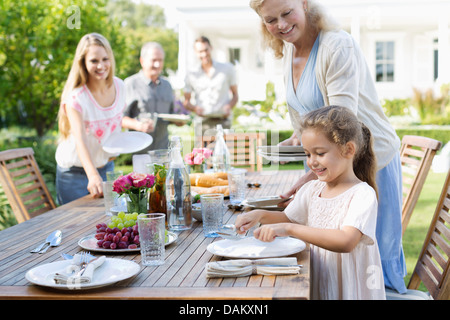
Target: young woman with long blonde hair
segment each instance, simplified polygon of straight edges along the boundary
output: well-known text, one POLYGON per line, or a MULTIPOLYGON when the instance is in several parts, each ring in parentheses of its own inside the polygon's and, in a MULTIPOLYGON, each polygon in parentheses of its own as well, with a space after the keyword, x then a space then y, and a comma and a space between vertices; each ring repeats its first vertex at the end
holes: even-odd
POLYGON ((67 203, 90 193, 94 197, 103 196, 102 181, 106 179, 106 171, 114 169, 113 157, 118 155, 106 153, 101 146, 112 134, 121 130, 121 123, 123 111, 125 107, 124 85, 122 80, 114 76, 115 70, 115 59, 110 45, 105 37, 97 33, 90 33, 82 37, 78 44, 72 66, 62 94, 58 119, 60 138, 55 157, 57 164, 56 182, 57 196, 59 204, 67 203))

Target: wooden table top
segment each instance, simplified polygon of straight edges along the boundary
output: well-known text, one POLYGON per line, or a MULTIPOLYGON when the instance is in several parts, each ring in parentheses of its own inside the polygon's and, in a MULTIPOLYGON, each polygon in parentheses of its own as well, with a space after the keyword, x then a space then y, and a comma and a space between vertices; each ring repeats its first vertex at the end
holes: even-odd
MULTIPOLYGON (((61 260, 61 253, 75 254, 83 250, 78 244, 79 239, 95 233, 95 224, 109 220, 104 211, 103 200, 86 196, 22 223, 6 229, 0 232, 1 245, 0 252, 0 299, 66 299, 70 300, 85 299, 300 299, 310 299, 310 266, 309 245, 301 252, 292 256, 297 257, 298 263, 303 265, 298 275, 269 276, 254 275, 234 278, 206 278, 205 263, 227 259, 210 253, 206 248, 212 242, 222 238, 204 238, 202 228, 202 223, 196 221, 191 230, 179 232, 177 241, 166 247, 165 264, 157 267, 146 267, 141 264, 141 257, 139 252, 123 254, 104 254, 109 258, 132 260, 139 264, 142 269, 136 276, 105 287, 86 290, 62 290, 34 285, 25 279, 25 275, 27 271, 37 266, 61 260), (51 248, 43 254, 29 252, 43 242, 48 234, 59 228, 64 235, 60 246, 51 248)), ((261 188, 247 188, 247 198, 279 194, 291 187, 303 172, 299 171, 268 171, 247 174, 247 182, 260 182, 261 188)), ((224 216, 224 223, 233 223, 240 211, 227 210, 224 216)), ((104 253, 90 252, 98 257, 104 253)))

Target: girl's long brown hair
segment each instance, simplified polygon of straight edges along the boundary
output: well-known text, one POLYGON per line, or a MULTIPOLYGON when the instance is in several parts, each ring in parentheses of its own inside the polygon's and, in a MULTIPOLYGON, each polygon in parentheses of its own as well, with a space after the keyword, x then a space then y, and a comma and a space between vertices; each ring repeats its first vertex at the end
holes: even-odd
POLYGON ((110 71, 106 80, 108 86, 112 85, 115 72, 115 61, 112 49, 107 39, 99 33, 91 33, 83 36, 80 40, 77 46, 72 66, 67 80, 62 93, 60 107, 58 114, 58 122, 61 138, 65 139, 69 136, 70 126, 65 109, 66 101, 73 89, 83 86, 88 80, 88 73, 86 68, 85 59, 88 50, 91 45, 95 45, 104 47, 111 63, 110 71))
POLYGON ((358 179, 367 183, 378 193, 376 182, 376 157, 373 148, 373 139, 370 130, 358 119, 354 113, 347 108, 338 106, 326 106, 310 112, 302 117, 300 133, 307 129, 317 129, 324 133, 330 142, 334 143, 339 146, 344 147, 347 143, 351 141, 355 142, 357 150, 353 162, 353 170, 358 179))

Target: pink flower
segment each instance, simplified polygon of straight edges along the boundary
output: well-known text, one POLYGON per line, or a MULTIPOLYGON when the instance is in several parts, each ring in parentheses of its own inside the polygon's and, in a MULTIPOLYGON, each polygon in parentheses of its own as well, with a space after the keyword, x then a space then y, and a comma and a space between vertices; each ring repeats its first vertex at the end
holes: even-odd
POLYGON ((149 188, 153 187, 155 180, 155 176, 148 174, 142 174, 133 172, 129 174, 118 178, 113 182, 113 191, 119 194, 127 193, 128 194, 137 192, 143 188, 149 188))
POLYGON ((121 176, 114 181, 113 184, 113 191, 118 193, 120 194, 124 193, 132 187, 132 183, 133 183, 128 174, 124 176, 121 176))
POLYGON ((138 188, 142 187, 147 186, 147 174, 137 173, 132 172, 130 175, 133 181, 133 186, 138 188))
POLYGON ((203 154, 199 153, 194 157, 193 162, 194 164, 198 165, 202 164, 205 158, 203 154))
POLYGON ((203 163, 205 159, 208 159, 212 154, 212 150, 205 148, 193 148, 193 151, 185 156, 184 159, 187 165, 198 165, 203 163))

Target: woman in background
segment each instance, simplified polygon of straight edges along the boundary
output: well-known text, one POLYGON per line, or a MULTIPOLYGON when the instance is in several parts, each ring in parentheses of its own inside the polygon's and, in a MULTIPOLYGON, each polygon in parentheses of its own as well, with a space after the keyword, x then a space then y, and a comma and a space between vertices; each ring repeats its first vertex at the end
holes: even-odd
POLYGON ((55 157, 57 163, 56 182, 57 196, 59 204, 63 204, 79 198, 90 193, 94 198, 103 196, 102 181, 106 179, 106 171, 112 171, 114 167, 113 157, 118 155, 106 153, 101 146, 113 133, 121 131, 121 125, 122 117, 125 106, 124 85, 123 81, 114 76, 115 70, 115 62, 113 52, 107 39, 98 33, 91 33, 82 37, 78 44, 71 69, 63 91, 58 118, 60 138, 55 157))
MULTIPOLYGON (((339 29, 336 23, 326 15, 324 8, 316 0, 251 0, 250 5, 261 18, 262 33, 265 44, 274 51, 276 57, 284 60, 284 71, 286 90, 286 99, 294 132, 290 139, 279 143, 283 145, 293 145, 300 144, 300 125, 302 116, 311 111, 329 105, 347 106, 370 130, 374 140, 374 148, 377 159, 377 182, 379 193, 379 201, 376 233, 383 267, 385 286, 403 293, 407 291, 403 279, 406 274, 406 268, 401 241, 402 235, 401 223, 402 189, 401 167, 399 154, 400 140, 382 110, 373 80, 359 46, 349 34, 339 29)), ((282 197, 289 197, 308 181, 316 178, 313 172, 309 171, 282 197)))

